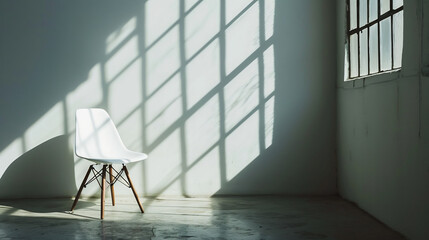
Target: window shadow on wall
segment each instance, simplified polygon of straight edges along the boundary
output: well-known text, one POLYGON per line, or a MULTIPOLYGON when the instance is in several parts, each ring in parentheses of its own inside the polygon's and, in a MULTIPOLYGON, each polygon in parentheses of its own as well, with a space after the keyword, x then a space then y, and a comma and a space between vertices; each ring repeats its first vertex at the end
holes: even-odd
MULTIPOLYGON (((10 81, 3 83, 4 105, 10 115, 0 120, 6 124, 0 126, 7 133, 0 144, 1 184, 5 176, 12 176, 16 164, 33 161, 38 154, 46 153, 45 145, 53 149, 62 145, 67 137, 68 149, 57 153, 59 157, 48 160, 65 159, 71 162, 74 139, 74 116, 76 108, 101 107, 107 110, 116 124, 126 146, 132 150, 147 152, 150 159, 138 164, 130 164, 130 173, 138 193, 142 196, 180 195, 185 196, 211 196, 215 194, 266 193, 281 189, 281 182, 276 183, 275 178, 289 179, 283 176, 287 160, 284 146, 295 140, 300 153, 307 140, 306 136, 296 140, 296 130, 283 127, 299 126, 299 130, 311 125, 309 132, 316 127, 306 106, 319 96, 310 88, 308 96, 301 96, 293 91, 306 87, 308 83, 299 81, 301 76, 292 76, 294 81, 276 81, 279 72, 284 80, 288 75, 283 68, 286 57, 291 57, 283 49, 291 50, 295 45, 277 47, 273 45, 293 36, 285 36, 275 41, 274 18, 277 0, 219 1, 199 0, 161 1, 151 0, 120 3, 115 1, 93 2, 80 1, 68 2, 46 1, 34 11, 40 19, 39 24, 28 29, 24 27, 27 20, 17 27, 16 34, 25 36, 27 40, 16 43, 15 47, 26 46, 16 55, 10 50, 8 55, 16 58, 5 75, 10 81), (29 70, 27 74, 14 76, 20 69, 19 59, 25 59, 26 53, 32 53, 25 65, 29 70), (33 34, 40 39, 41 48, 27 46, 33 34), (288 113, 301 115, 291 117, 295 122, 286 124, 280 121, 288 113), (269 188, 265 182, 267 172, 272 174, 269 188), (53 26, 45 29, 46 22, 53 26), (20 96, 14 101, 15 92, 20 96), (54 33, 47 30, 62 30, 54 33)), ((76 178, 65 195, 72 196, 91 162, 74 157, 74 166, 67 171, 76 178)), ((299 179, 306 163, 295 156, 299 171, 293 176, 299 179)), ((86 188, 83 195, 99 195, 97 184, 86 188)), ((131 194, 128 189, 117 188, 117 194, 131 194)), ((14 38, 6 38, 5 43, 12 43, 14 38)), ((290 148, 293 157, 299 151, 290 148)), ((315 65, 316 74, 322 71, 315 65)), ((296 36, 295 42, 303 41, 296 36)), ((22 8, 16 4, 17 12, 22 8)), ((323 148, 322 144, 313 148, 323 148)), ((301 32, 297 26, 294 31, 301 32)))
MULTIPOLYGON (((34 6, 38 11, 27 11, 18 4, 12 6, 26 18, 19 19, 18 23, 6 27, 11 36, 4 41, 22 49, 15 55, 11 50, 8 55, 15 58, 5 76, 19 80, 4 83, 5 110, 12 113, 3 120, 5 128, 14 125, 20 128, 6 131, 9 136, 3 139, 2 164, 3 175, 0 183, 12 181, 14 173, 25 169, 25 162, 35 161, 39 154, 44 154, 51 148, 64 149, 62 145, 67 143, 70 151, 65 151, 57 158, 69 160, 73 143, 74 119, 74 110, 83 107, 105 107, 117 124, 127 146, 133 149, 148 152, 152 160, 144 163, 143 172, 136 170, 137 165, 132 165, 131 170, 137 177, 137 188, 143 190, 145 195, 212 195, 270 145, 272 141, 274 94, 274 54, 272 45, 274 2, 260 0, 235 3, 224 1, 172 1, 167 11, 161 2, 151 1, 131 4, 125 7, 118 7, 116 3, 90 4, 45 1, 41 6, 34 6), (22 108, 19 114, 12 110, 12 101, 22 108), (20 66, 27 68, 30 72, 17 74, 20 66), (35 46, 29 46, 32 33, 37 41, 35 46), (69 142, 59 141, 54 135, 60 135, 69 142), (31 32, 24 25, 32 23, 31 32), (22 93, 18 99, 14 99, 15 93, 22 93), (18 35, 19 42, 11 44, 18 35)), ((77 180, 82 174, 79 170, 84 168, 85 161, 75 159, 77 180)), ((89 195, 97 193, 97 188, 92 188, 89 195)), ((55 160, 51 157, 45 164, 55 160)), ((73 176, 73 167, 68 172, 73 176)))

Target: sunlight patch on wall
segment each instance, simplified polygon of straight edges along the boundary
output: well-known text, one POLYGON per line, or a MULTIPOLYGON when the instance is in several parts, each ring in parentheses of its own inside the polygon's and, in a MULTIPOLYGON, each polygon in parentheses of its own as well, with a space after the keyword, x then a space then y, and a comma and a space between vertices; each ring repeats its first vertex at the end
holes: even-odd
POLYGON ((232 1, 225 1, 226 7, 226 22, 227 24, 234 18, 242 11, 244 10, 244 8, 248 6, 252 1, 252 0, 236 0, 232 1))
POLYGON ((6 170, 9 166, 11 164, 20 156, 24 153, 24 150, 23 141, 21 138, 17 138, 4 149, 0 154, 0 180, 6 170))
POLYGON ((192 107, 204 96, 216 86, 220 83, 220 74, 219 41, 214 41, 193 59, 186 67, 186 72, 187 80, 186 84, 187 98, 187 106, 189 110, 192 107))
POLYGON ((46 113, 30 127, 26 131, 24 134, 25 152, 52 138, 66 133, 64 124, 65 114, 62 102, 58 102, 46 113))
POLYGON ((130 66, 125 69, 121 70, 122 73, 109 85, 108 92, 108 105, 109 113, 114 121, 117 122, 123 121, 125 118, 139 107, 143 99, 142 94, 142 74, 141 70, 142 62, 141 58, 136 59, 130 66))
POLYGON ((272 143, 273 134, 274 114, 274 103, 275 98, 274 94, 275 88, 275 82, 274 59, 274 50, 272 45, 264 53, 264 87, 265 109, 265 148, 268 148, 272 143))
POLYGON ((180 57, 179 34, 179 29, 177 25, 170 31, 155 45, 147 51, 147 57, 146 68, 147 66, 146 78, 147 94, 150 95, 178 70, 180 66, 180 57))
POLYGON ((264 0, 265 7, 264 11, 265 19, 264 21, 265 25, 265 39, 268 39, 273 36, 274 30, 274 23, 275 5, 275 0, 264 0))
POLYGON ((137 22, 136 17, 133 17, 119 29, 108 36, 106 40, 106 54, 110 53, 116 48, 129 36, 136 30, 137 22))
POLYGON ((258 110, 248 118, 248 119, 230 134, 226 139, 226 171, 227 181, 231 180, 249 164, 260 154, 259 147, 259 135, 258 128, 259 124, 258 117, 258 110))
POLYGON ((256 60, 255 60, 250 64, 241 72, 225 86, 225 93, 226 127, 226 131, 231 130, 235 126, 249 114, 258 104, 259 77, 258 70, 258 64, 256 60))
POLYGON ((243 62, 252 53, 260 46, 259 37, 259 6, 258 2, 256 2, 234 22, 228 28, 226 31, 226 73, 229 74, 243 62))
POLYGON ((117 128, 121 136, 127 136, 125 137, 121 137, 123 142, 125 146, 131 150, 138 151, 145 151, 142 148, 143 143, 142 138, 143 140, 142 131, 143 133, 142 120, 142 111, 140 108, 130 113, 122 122, 117 122, 117 128))
POLYGON ((264 108, 265 114, 265 149, 266 149, 271 146, 273 139, 273 134, 274 114, 274 103, 275 98, 273 95, 265 104, 265 110, 264 108))
POLYGON ((185 11, 187 11, 195 5, 199 0, 186 0, 184 1, 185 7, 185 11))
POLYGON ((218 95, 215 95, 204 105, 186 121, 185 128, 185 134, 186 138, 185 142, 187 155, 186 164, 187 169, 186 176, 186 194, 201 195, 209 195, 220 189, 220 185, 219 150, 217 146, 220 137, 219 106, 218 95))
POLYGON ((187 58, 192 57, 197 51, 201 50, 204 45, 219 32, 220 10, 220 1, 203 1, 191 12, 185 18, 185 34, 186 54, 187 58))
POLYGON ((107 82, 109 82, 113 80, 120 74, 124 71, 129 64, 138 57, 139 50, 138 45, 138 36, 133 36, 130 40, 125 43, 105 64, 105 74, 107 82))
POLYGON ((265 51, 263 56, 264 66, 264 97, 267 98, 270 94, 274 93, 275 87, 275 81, 274 60, 274 51, 273 46, 271 46, 266 50, 265 51))
POLYGON ((181 152, 180 133, 179 129, 177 129, 163 140, 154 150, 150 152, 149 159, 145 162, 147 171, 146 184, 147 188, 146 190, 152 194, 157 194, 162 193, 166 195, 181 195, 180 184, 179 178, 182 173, 181 162, 181 152))
POLYGON ((197 112, 192 115, 185 123, 186 147, 187 156, 186 165, 189 166, 193 164, 196 160, 211 147, 219 141, 220 137, 219 106, 218 95, 215 95, 204 105, 199 108, 197 112))
POLYGON ((182 98, 180 76, 177 74, 167 82, 164 86, 148 99, 147 99, 145 103, 145 107, 146 129, 145 133, 148 144, 150 145, 169 127, 182 116, 183 112, 182 105, 182 98))
POLYGON ((186 194, 194 196, 200 195, 205 196, 211 195, 215 192, 219 190, 221 186, 221 181, 220 176, 221 172, 219 162, 220 157, 219 154, 219 149, 217 146, 211 150, 211 151, 204 155, 197 161, 191 163, 193 164, 187 172, 186 175, 186 194))
POLYGON ((153 44, 155 40, 159 38, 163 34, 178 21, 179 17, 179 7, 180 1, 174 0, 165 0, 161 1, 157 0, 150 0, 145 3, 145 13, 144 11, 145 20, 146 44, 149 45, 153 44))
POLYGON ((74 133, 75 127, 75 113, 78 108, 83 108, 97 105, 102 102, 103 98, 102 83, 102 79, 101 68, 100 64, 95 64, 91 69, 88 74, 88 78, 75 89, 69 93, 67 95, 65 99, 67 108, 67 125, 68 133, 74 133))

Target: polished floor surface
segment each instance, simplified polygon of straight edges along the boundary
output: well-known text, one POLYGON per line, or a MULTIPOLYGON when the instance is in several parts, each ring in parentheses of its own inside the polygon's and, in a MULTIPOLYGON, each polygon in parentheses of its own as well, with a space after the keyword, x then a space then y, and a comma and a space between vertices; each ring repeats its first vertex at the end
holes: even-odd
POLYGON ((72 203, 72 199, 55 199, 7 200, 0 201, 0 239, 159 239, 274 239, 297 240, 317 239, 358 240, 393 240, 405 239, 352 204, 337 197, 265 197, 189 198, 167 198, 141 199, 145 210, 144 214, 140 213, 133 197, 116 199, 116 206, 111 206, 110 199, 106 199, 105 220, 100 220, 100 204, 99 199, 86 199, 80 200, 74 212, 67 212, 72 203))

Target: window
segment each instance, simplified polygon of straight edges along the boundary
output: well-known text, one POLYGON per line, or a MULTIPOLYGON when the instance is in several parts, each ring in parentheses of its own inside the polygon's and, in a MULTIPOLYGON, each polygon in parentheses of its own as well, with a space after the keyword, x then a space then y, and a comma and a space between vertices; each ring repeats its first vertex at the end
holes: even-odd
POLYGON ((399 69, 402 64, 403 28, 403 0, 347 0, 347 58, 348 78, 351 79, 399 69))

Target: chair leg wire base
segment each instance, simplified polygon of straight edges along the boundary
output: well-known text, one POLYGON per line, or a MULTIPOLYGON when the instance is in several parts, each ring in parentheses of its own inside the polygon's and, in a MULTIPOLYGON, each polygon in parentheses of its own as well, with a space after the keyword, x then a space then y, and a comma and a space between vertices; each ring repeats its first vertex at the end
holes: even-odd
POLYGON ((114 184, 119 181, 126 186, 132 189, 135 198, 140 209, 143 214, 144 210, 140 201, 130 178, 128 170, 123 163, 122 168, 119 172, 111 165, 104 164, 102 168, 99 171, 95 170, 94 165, 90 165, 88 170, 77 193, 70 211, 73 211, 80 197, 83 188, 95 180, 96 180, 101 189, 101 219, 104 219, 105 197, 106 183, 110 186, 112 201, 112 205, 115 206, 114 188, 114 184), (88 178, 91 172, 93 173, 93 177, 88 180, 88 178), (109 178, 106 180, 106 173, 109 174, 109 178), (122 176, 122 173, 125 173, 126 179, 122 176), (101 184, 99 178, 101 175, 101 184), (109 171, 107 171, 107 167, 109 167, 109 171))

